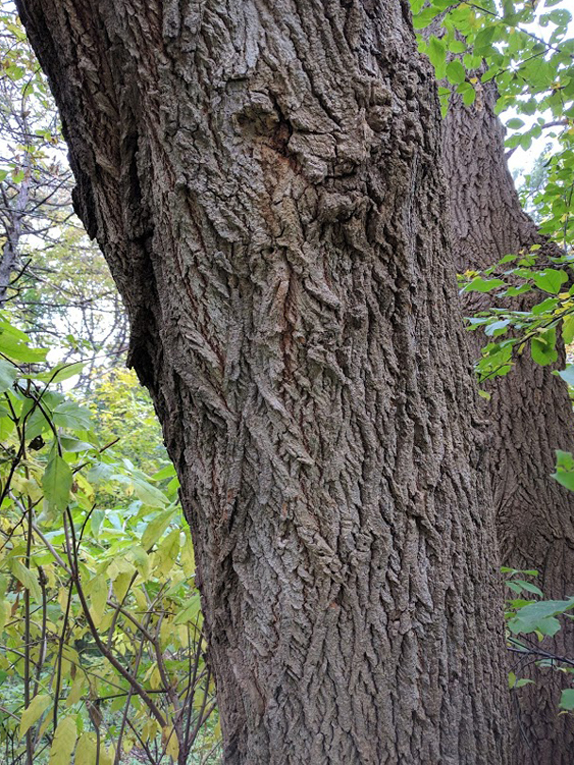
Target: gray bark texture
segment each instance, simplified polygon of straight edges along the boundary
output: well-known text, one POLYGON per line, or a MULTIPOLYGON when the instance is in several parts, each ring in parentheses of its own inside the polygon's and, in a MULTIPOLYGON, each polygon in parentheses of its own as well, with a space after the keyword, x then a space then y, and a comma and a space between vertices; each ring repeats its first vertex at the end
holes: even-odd
POLYGON ((21 182, 13 200, 4 199, 5 207, 3 218, 5 241, 0 258, 0 309, 5 307, 7 301, 11 280, 19 264, 23 223, 30 194, 31 176, 31 165, 29 157, 25 157, 23 164, 24 177, 21 182))
MULTIPOLYGON (((484 408, 490 432, 487 460, 492 481, 502 564, 519 569, 537 569, 540 573, 537 583, 547 598, 560 599, 574 594, 574 496, 551 478, 554 469, 556 448, 574 452, 574 416, 566 384, 552 372, 555 367, 542 367, 531 360, 529 348, 517 360, 511 374, 488 385, 493 398, 484 408)), ((487 268, 508 254, 528 252, 533 244, 541 244, 541 263, 548 256, 562 254, 540 235, 534 222, 523 210, 505 160, 504 129, 495 113, 496 89, 492 83, 482 89, 473 108, 465 108, 458 97, 453 99, 446 119, 443 143, 451 216, 452 244, 458 270, 487 268)), ((574 725, 572 715, 557 715, 561 689, 571 686, 565 674, 524 666, 515 656, 511 665, 518 677, 531 677, 537 684, 514 692, 515 741, 513 748, 516 765, 568 765, 574 760, 574 725)), ((559 634, 534 647, 574 659, 574 624, 567 620, 559 634)), ((469 294, 465 307, 467 316, 492 304, 492 295, 469 294)), ((514 310, 524 310, 543 299, 543 295, 528 293, 512 301, 514 310)), ((483 334, 469 333, 475 357, 485 341, 483 334)))
POLYGON ((132 327, 131 361, 152 394, 181 483, 182 500, 192 530, 212 665, 216 675, 227 765, 507 764, 507 704, 494 521, 476 421, 476 401, 444 221, 445 198, 440 165, 440 121, 432 73, 416 52, 407 4, 394 0, 164 0, 19 0, 20 11, 60 107, 77 183, 76 205, 89 232, 98 238, 128 308, 132 327))

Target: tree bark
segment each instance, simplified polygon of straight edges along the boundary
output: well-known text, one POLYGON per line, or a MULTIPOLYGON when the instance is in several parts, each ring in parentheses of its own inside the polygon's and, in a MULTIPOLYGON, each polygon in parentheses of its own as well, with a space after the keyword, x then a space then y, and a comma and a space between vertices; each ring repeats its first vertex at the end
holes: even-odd
MULTIPOLYGON (((542 367, 532 361, 527 348, 506 378, 497 378, 489 387, 493 399, 485 406, 490 431, 488 462, 492 479, 502 564, 517 569, 536 569, 541 573, 537 582, 548 599, 561 599, 574 593, 574 496, 552 479, 556 448, 574 452, 574 416, 566 384, 551 372, 557 367, 542 367)), ((444 157, 448 182, 453 246, 458 270, 487 268, 508 254, 528 253, 532 244, 542 245, 541 254, 560 256, 560 251, 540 235, 533 220, 523 211, 505 159, 504 128, 494 112, 497 95, 493 82, 482 88, 474 106, 466 109, 457 96, 453 99, 445 122, 444 157)), ((572 715, 557 715, 561 689, 569 686, 568 678, 562 673, 523 667, 514 656, 513 667, 518 676, 532 677, 538 683, 515 692, 516 721, 514 755, 516 764, 557 765, 571 763, 574 746, 574 725, 572 715)), ((574 626, 566 619, 563 629, 554 639, 546 638, 540 647, 561 656, 574 657, 574 626)), ((492 304, 492 295, 469 294, 465 308, 469 315, 492 304)), ((528 292, 513 301, 512 309, 525 310, 543 298, 528 292)), ((471 333, 471 345, 477 358, 485 335, 471 333)))
POLYGON ((25 216, 30 193, 31 177, 31 164, 29 156, 25 156, 22 164, 24 176, 19 185, 14 199, 10 200, 4 197, 5 208, 3 216, 5 225, 4 232, 5 241, 0 258, 0 309, 5 307, 7 300, 12 277, 19 263, 23 220, 25 216))
POLYGON ((89 232, 98 238, 129 311, 132 328, 131 362, 151 391, 180 480, 182 499, 193 535, 212 666, 215 672, 227 763, 252 765, 318 763, 417 763, 449 765, 507 762, 507 720, 494 521, 475 421, 476 403, 443 218, 445 200, 440 169, 440 122, 432 74, 416 53, 408 8, 396 0, 274 0, 170 2, 123 0, 20 0, 20 11, 60 107, 77 183, 76 204, 89 232))

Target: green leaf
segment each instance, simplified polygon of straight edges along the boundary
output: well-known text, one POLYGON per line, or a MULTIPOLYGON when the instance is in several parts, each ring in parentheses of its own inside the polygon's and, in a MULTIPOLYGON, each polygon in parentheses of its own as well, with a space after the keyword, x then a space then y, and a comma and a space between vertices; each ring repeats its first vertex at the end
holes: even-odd
POLYGON ((457 91, 462 94, 463 100, 463 104, 466 106, 471 106, 475 102, 476 98, 476 93, 475 89, 471 84, 467 83, 463 83, 457 87, 457 91))
POLYGON ((175 467, 170 463, 158 471, 153 474, 152 479, 155 481, 160 481, 165 479, 174 477, 176 474, 175 467))
POLYGON ((26 567, 20 560, 15 558, 10 561, 9 566, 12 573, 31 594, 35 600, 40 601, 41 599, 41 590, 37 576, 34 572, 26 567))
POLYGON ((98 539, 102 523, 105 517, 104 511, 99 509, 95 509, 92 514, 91 519, 91 528, 93 536, 98 539))
POLYGON ((523 120, 519 118, 512 118, 506 123, 506 127, 510 129, 511 130, 517 130, 524 126, 524 124, 525 124, 523 120))
POLYGON ((164 493, 152 485, 142 480, 134 478, 133 483, 134 491, 136 495, 142 502, 144 504, 150 507, 160 508, 164 507, 168 504, 168 500, 164 493))
POLYGON ((199 614, 201 609, 201 604, 199 594, 197 594, 192 597, 190 604, 180 613, 176 617, 174 621, 175 624, 181 624, 189 622, 194 622, 199 614))
POLYGON ((568 281, 568 276, 565 271, 554 269, 545 269, 544 271, 532 273, 532 277, 534 282, 538 288, 552 294, 558 294, 563 284, 568 281))
POLYGON ((65 400, 54 409, 54 422, 57 426, 74 430, 84 431, 91 429, 91 414, 88 409, 80 406, 73 401, 69 400, 65 400))
POLYGON ((574 689, 566 689, 562 691, 559 706, 562 709, 570 711, 574 710, 574 689))
POLYGON ((446 69, 446 76, 450 83, 455 84, 460 84, 464 82, 466 78, 466 71, 462 63, 455 59, 447 64, 446 69))
POLYGON ((526 678, 522 678, 516 682, 515 687, 518 689, 527 685, 531 684, 535 684, 535 681, 526 678))
POLYGON ((552 314, 555 309, 560 303, 559 298, 549 297, 532 307, 532 313, 537 316, 540 316, 548 313, 552 314))
POLYGON ((531 583, 525 580, 519 579, 513 580, 518 583, 523 589, 529 592, 537 595, 543 598, 543 593, 538 587, 531 583))
POLYGON ((73 475, 70 468, 63 458, 59 456, 56 452, 53 452, 49 460, 42 480, 42 484, 46 499, 51 507, 62 512, 68 504, 73 481, 73 475))
POLYGON ((427 54, 433 66, 437 67, 444 63, 446 56, 446 47, 444 41, 432 35, 428 41, 427 54))
POLYGON ((522 593, 522 588, 517 582, 513 581, 508 581, 506 584, 509 589, 518 594, 522 593))
POLYGON ((47 353, 46 350, 30 348, 26 343, 18 339, 14 334, 3 329, 0 329, 0 352, 11 359, 18 362, 25 363, 32 363, 44 361, 47 353))
POLYGON ((566 488, 571 491, 574 491, 574 473, 564 472, 555 472, 551 477, 555 479, 558 483, 566 488))
POLYGON ((76 453, 96 449, 94 445, 82 440, 76 438, 72 436, 66 436, 64 435, 60 437, 60 443, 63 450, 69 452, 76 453))
POLYGON ((473 50, 475 54, 480 55, 490 50, 491 46, 496 30, 496 26, 489 26, 480 30, 477 34, 474 41, 473 50))
POLYGON ((454 39, 449 42, 448 47, 448 51, 455 53, 463 53, 467 51, 467 44, 461 40, 454 39))
POLYGON ((148 579, 150 572, 150 557, 142 546, 136 545, 129 550, 129 555, 135 567, 136 567, 143 579, 148 579))
POLYGON ((96 765, 97 757, 97 746, 95 734, 90 733, 83 733, 80 737, 77 748, 75 758, 75 765, 96 765))
POLYGON ((74 718, 70 716, 65 718, 60 721, 56 730, 50 751, 50 756, 49 765, 70 765, 72 758, 72 754, 75 746, 77 735, 77 726, 74 718))
POLYGON ((13 383, 19 376, 20 372, 16 366, 8 361, 0 358, 0 394, 12 388, 13 383))
POLYGON ((150 522, 146 528, 141 541, 142 547, 146 550, 150 548, 154 543, 158 542, 170 523, 176 511, 175 509, 170 512, 165 512, 159 515, 150 522))
POLYGON ((505 333, 511 323, 509 319, 502 319, 486 325, 484 331, 487 336, 492 336, 496 337, 501 335, 505 333))
POLYGON ((111 561, 107 568, 106 572, 109 578, 113 581, 122 574, 127 574, 130 578, 135 572, 135 567, 127 558, 117 554, 111 561))
POLYGON ((440 10, 430 7, 428 7, 423 10, 417 15, 413 19, 413 25, 415 29, 422 29, 429 25, 434 18, 440 13, 440 10))
POLYGON ((489 279, 485 279, 481 277, 475 277, 472 281, 463 288, 463 291, 468 292, 476 291, 481 293, 488 292, 498 287, 504 286, 504 281, 497 278, 489 279))
POLYGON ((42 694, 34 697, 29 705, 22 714, 20 722, 20 738, 24 737, 26 733, 32 725, 34 725, 51 703, 51 697, 47 694, 42 694))
POLYGON ((554 635, 560 628, 560 624, 555 617, 564 613, 574 607, 574 597, 567 600, 556 601, 552 600, 546 601, 542 600, 528 605, 518 610, 516 614, 508 623, 508 627, 513 634, 522 633, 528 633, 538 631, 545 635, 554 635))
POLYGON ((574 457, 571 453, 560 450, 556 450, 556 472, 552 476, 555 480, 570 491, 574 491, 574 457))
POLYGON ((555 328, 551 328, 540 334, 531 340, 531 355, 533 360, 541 366, 545 366, 555 362, 558 358, 558 354, 555 347, 556 339, 556 332, 555 328))
POLYGON ((76 363, 60 364, 51 370, 33 375, 29 375, 28 377, 46 382, 55 382, 59 383, 71 378, 72 377, 80 374, 85 365, 82 361, 76 363))

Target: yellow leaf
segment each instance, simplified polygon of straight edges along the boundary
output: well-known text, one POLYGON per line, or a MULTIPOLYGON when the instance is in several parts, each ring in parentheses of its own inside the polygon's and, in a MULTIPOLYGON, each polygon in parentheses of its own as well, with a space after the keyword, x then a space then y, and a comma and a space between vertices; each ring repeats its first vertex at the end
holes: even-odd
POLYGON ((31 498, 34 503, 38 501, 43 497, 43 492, 36 481, 33 479, 29 479, 24 482, 23 487, 26 494, 31 498))
POLYGON ((121 574, 127 574, 131 576, 135 573, 136 569, 126 558, 120 557, 113 558, 107 569, 107 573, 110 579, 113 581, 121 574))
POLYGON ((90 598, 90 613, 96 626, 99 627, 102 620, 107 600, 108 590, 107 579, 102 575, 98 575, 92 580, 90 598))
POLYGON ((81 697, 85 687, 85 678, 83 672, 78 672, 70 689, 70 691, 66 700, 66 706, 68 707, 72 706, 79 701, 81 697))
POLYGON ((96 761, 97 744, 95 734, 91 733, 83 733, 80 737, 77 745, 75 759, 75 765, 95 765, 96 761))
POLYGON ((136 587, 132 589, 132 593, 135 598, 136 602, 138 608, 141 613, 145 613, 148 608, 148 604, 145 596, 143 592, 140 587, 136 587))
POLYGON ((162 742, 165 748, 166 754, 177 761, 179 750, 178 740, 173 726, 165 726, 162 731, 162 742))
POLYGON ((148 719, 143 727, 142 736, 143 741, 147 741, 154 738, 160 730, 158 722, 154 719, 148 719))
POLYGON ((157 552, 157 558, 160 562, 155 564, 155 571, 158 576, 166 576, 175 564, 176 565, 179 552, 180 534, 179 530, 175 529, 166 536, 159 544, 157 552))
POLYGON ((51 697, 47 694, 42 694, 34 697, 29 705, 22 714, 20 724, 20 736, 24 737, 26 733, 32 725, 34 725, 51 703, 51 697))
POLYGON ((149 680, 151 688, 155 690, 160 688, 162 685, 162 681, 160 672, 158 667, 156 663, 152 672, 149 680))
POLYGON ((119 601, 122 602, 129 588, 132 579, 132 575, 127 573, 119 573, 115 578, 113 582, 113 589, 114 593, 119 601))
POLYGON ((184 542, 181 548, 181 562, 185 575, 189 577, 195 574, 195 564, 193 544, 192 543, 191 538, 186 532, 184 542))
POLYGON ((95 495, 94 490, 92 486, 86 479, 80 471, 74 475, 74 479, 78 485, 84 492, 89 499, 93 499, 95 495))
POLYGON ((37 740, 41 740, 45 734, 49 727, 50 729, 53 722, 52 718, 49 713, 44 719, 39 728, 36 735, 37 736, 37 740))
POLYGON ((77 734, 77 727, 74 717, 66 717, 59 722, 55 733, 50 752, 50 756, 49 765, 70 765, 72 758, 72 754, 75 746, 77 734))
POLYGON ((25 588, 29 590, 34 599, 39 600, 41 599, 41 590, 38 581, 37 573, 36 573, 29 569, 18 559, 13 559, 10 563, 10 568, 15 577, 20 581, 25 588))
POLYGON ((9 614, 10 606, 8 602, 2 601, 0 604, 0 634, 3 631, 9 614))
POLYGON ((113 765, 115 757, 115 749, 112 744, 108 749, 102 748, 102 751, 100 753, 100 765, 113 765))

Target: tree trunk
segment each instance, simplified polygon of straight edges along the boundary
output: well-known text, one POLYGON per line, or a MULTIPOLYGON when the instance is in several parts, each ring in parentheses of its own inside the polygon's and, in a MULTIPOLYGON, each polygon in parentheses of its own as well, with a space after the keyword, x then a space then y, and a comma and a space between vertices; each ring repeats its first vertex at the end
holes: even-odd
POLYGON ((227 763, 257 765, 424 763, 506 763, 506 698, 494 523, 474 420, 476 404, 443 219, 444 197, 440 171, 440 122, 432 74, 416 53, 407 7, 396 0, 247 0, 241 3, 114 0, 20 0, 19 8, 60 107, 78 185, 75 203, 90 233, 98 238, 128 307, 132 326, 132 362, 151 391, 182 486, 182 499, 193 533, 212 666, 215 670, 227 763))
POLYGON ((30 195, 31 175, 31 164, 30 157, 25 154, 22 166, 24 176, 19 185, 14 200, 4 198, 5 208, 3 216, 5 224, 4 233, 5 240, 0 258, 0 309, 5 307, 7 300, 12 277, 19 263, 23 220, 26 214, 26 209, 30 195))
MULTIPOLYGON (((556 448, 574 452, 574 416, 566 384, 551 372, 554 367, 542 367, 531 361, 529 348, 518 359, 513 371, 489 385, 493 398, 485 407, 490 429, 488 460, 493 487, 502 564, 519 569, 537 569, 541 573, 537 582, 547 598, 560 599, 574 594, 574 496, 552 479, 556 448)), ((535 224, 523 210, 505 160, 504 129, 494 112, 497 94, 492 83, 483 88, 474 107, 465 108, 458 97, 453 100, 445 121, 444 156, 449 188, 453 246, 459 270, 487 268, 505 255, 529 251, 532 244, 543 245, 541 252, 550 255, 562 254, 540 235, 535 224)), ((574 727, 572 715, 557 715, 561 689, 570 685, 563 673, 523 668, 515 658, 514 670, 518 676, 531 676, 538 684, 516 691, 515 762, 536 765, 564 765, 571 763, 574 750, 574 727)), ((546 638, 541 647, 558 655, 574 657, 574 625, 566 620, 563 630, 554 639, 546 638)), ((492 296, 468 295, 466 309, 468 315, 492 304, 492 296)), ((529 293, 513 301, 513 309, 524 310, 542 298, 529 293)), ((485 336, 474 332, 470 336, 475 356, 479 355, 485 336)))

